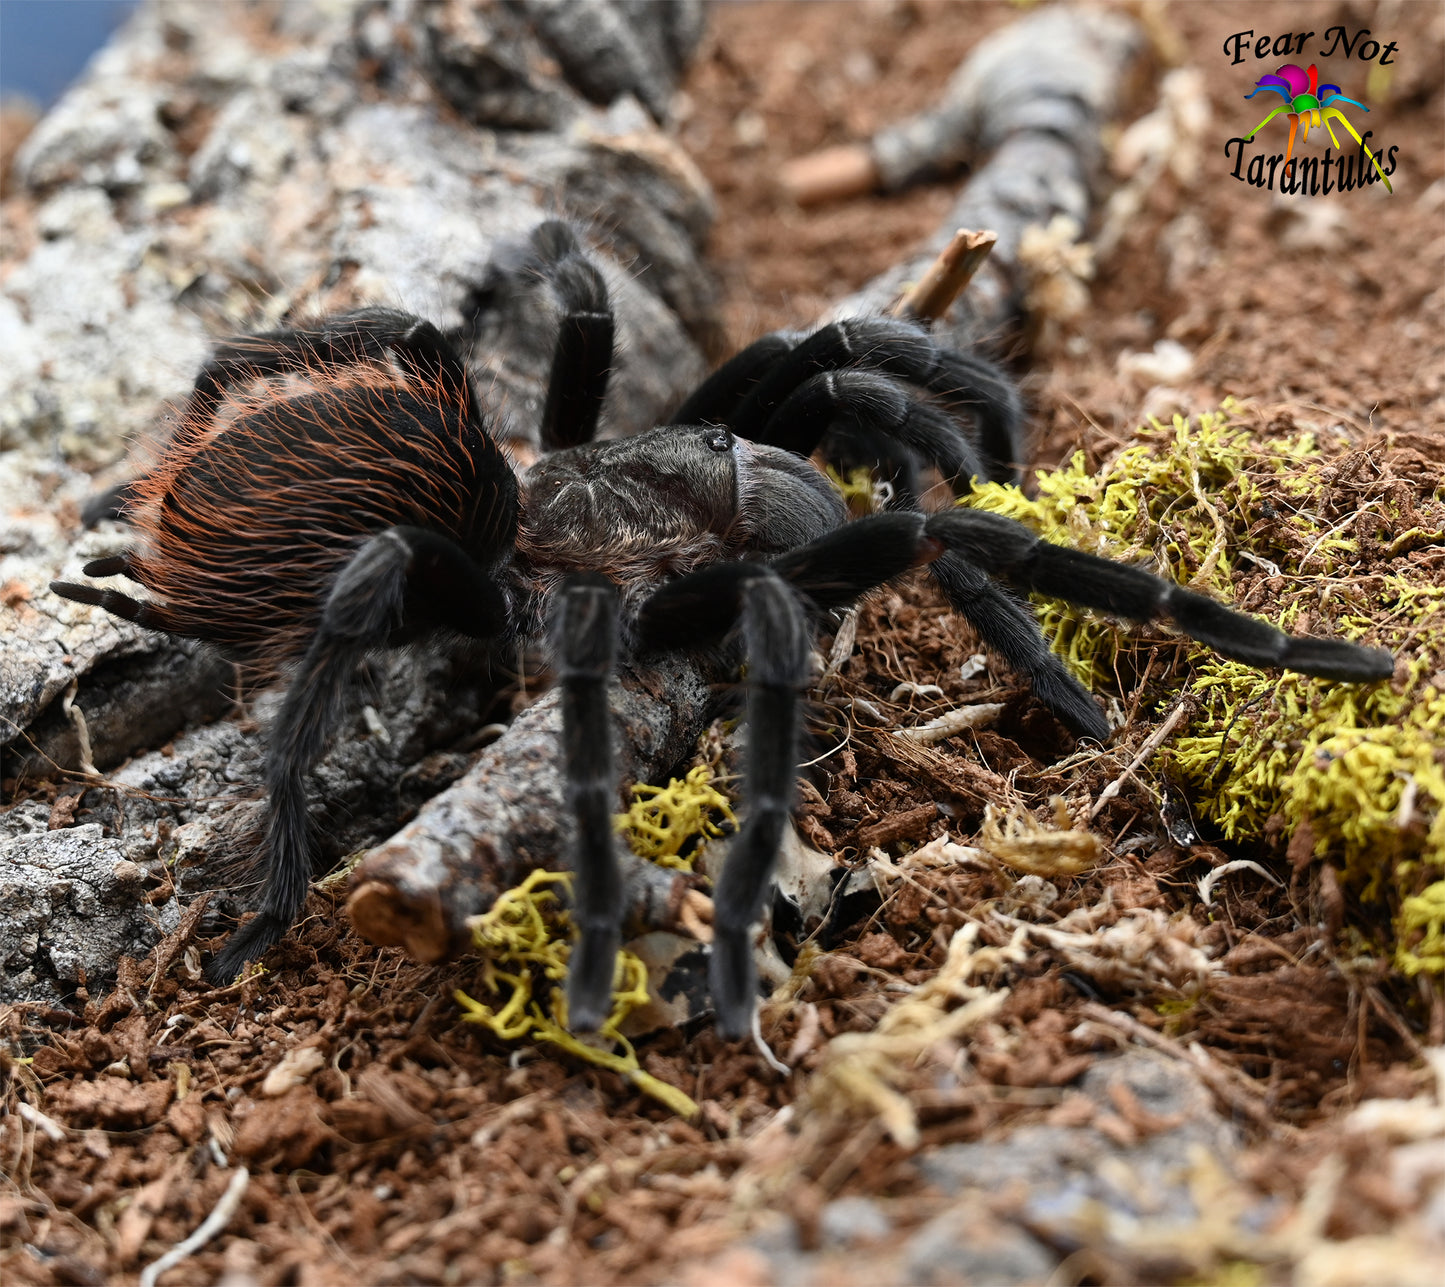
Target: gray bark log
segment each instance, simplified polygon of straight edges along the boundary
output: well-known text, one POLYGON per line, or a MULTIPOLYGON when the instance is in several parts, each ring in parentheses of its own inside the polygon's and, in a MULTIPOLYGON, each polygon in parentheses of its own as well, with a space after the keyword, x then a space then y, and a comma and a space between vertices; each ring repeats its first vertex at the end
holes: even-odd
POLYGON ((883 186, 891 191, 973 160, 978 163, 940 229, 914 256, 875 279, 834 311, 839 316, 881 311, 918 277, 959 228, 995 231, 1000 238, 990 258, 934 331, 942 341, 958 348, 994 347, 1022 321, 1022 279, 1016 254, 1024 230, 1031 225, 1047 226, 1056 215, 1070 216, 1085 230, 1097 199, 1104 157, 1100 130, 1116 112, 1145 47, 1144 32, 1127 15, 1061 6, 1032 13, 985 39, 960 66, 938 106, 877 134, 870 151, 883 186))

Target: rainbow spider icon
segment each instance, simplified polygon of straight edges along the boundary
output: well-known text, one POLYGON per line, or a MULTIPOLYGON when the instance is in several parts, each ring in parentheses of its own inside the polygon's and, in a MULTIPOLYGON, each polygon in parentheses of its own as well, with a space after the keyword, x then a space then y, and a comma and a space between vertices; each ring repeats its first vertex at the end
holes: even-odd
POLYGON ((1338 119, 1369 157, 1387 191, 1392 193, 1393 189, 1378 160, 1340 109, 1331 105, 1342 101, 1369 111, 1364 104, 1343 95, 1339 86, 1334 84, 1318 85, 1318 66, 1312 63, 1306 71, 1293 63, 1278 67, 1278 74, 1267 74, 1259 79, 1253 92, 1245 96, 1247 100, 1262 92, 1275 92, 1285 99, 1285 105, 1277 107, 1249 133, 1251 139, 1278 114, 1287 113, 1290 124, 1290 135, 1285 157, 1287 174, 1293 167, 1292 154, 1297 130, 1303 125, 1303 139, 1307 141, 1310 126, 1324 124, 1336 149, 1340 146, 1329 121, 1331 116, 1338 119))

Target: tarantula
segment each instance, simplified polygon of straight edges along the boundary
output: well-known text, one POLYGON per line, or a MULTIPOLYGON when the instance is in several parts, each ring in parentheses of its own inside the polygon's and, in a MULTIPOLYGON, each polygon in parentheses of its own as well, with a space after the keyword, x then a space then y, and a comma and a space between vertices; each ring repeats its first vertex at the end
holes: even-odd
POLYGON ((150 628, 192 637, 290 673, 264 762, 268 806, 259 857, 266 884, 259 914, 235 932, 208 972, 222 982, 285 935, 302 908, 312 866, 305 779, 349 704, 359 664, 370 652, 444 632, 500 647, 549 634, 563 701, 563 766, 575 829, 573 918, 578 934, 567 987, 570 1022, 594 1029, 607 1015, 623 897, 611 823, 616 793, 606 689, 620 648, 636 655, 742 640, 750 737, 744 786, 745 819, 717 885, 710 983, 720 1031, 732 1038, 749 1030, 757 991, 750 941, 790 812, 799 757, 799 711, 816 621, 916 566, 926 565, 953 605, 1074 732, 1103 741, 1109 729, 1093 699, 1048 649, 1028 609, 990 577, 1130 619, 1165 618, 1224 655, 1258 666, 1282 666, 1340 680, 1377 680, 1393 672, 1390 654, 1337 640, 1294 637, 1139 569, 1041 541, 1017 522, 960 507, 929 514, 918 509, 916 465, 932 466, 961 494, 975 477, 1012 477, 1022 450, 1020 402, 1008 377, 983 359, 937 347, 920 325, 879 317, 839 321, 808 335, 775 333, 746 348, 707 379, 664 426, 614 441, 592 441, 613 358, 613 321, 605 283, 566 225, 550 221, 533 232, 525 266, 562 305, 537 462, 517 477, 492 435, 457 349, 434 325, 393 309, 369 308, 224 344, 202 370, 158 463, 97 507, 122 512, 139 537, 128 553, 87 563, 86 576, 127 575, 149 592, 143 601, 110 589, 55 581, 54 592, 150 628), (894 508, 853 521, 811 458, 830 431, 896 465, 894 508))

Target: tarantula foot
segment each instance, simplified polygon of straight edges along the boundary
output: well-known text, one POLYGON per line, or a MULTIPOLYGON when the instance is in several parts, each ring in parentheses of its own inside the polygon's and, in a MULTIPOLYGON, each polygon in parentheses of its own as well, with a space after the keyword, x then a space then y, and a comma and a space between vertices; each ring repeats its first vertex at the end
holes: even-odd
POLYGON ((1346 682, 1365 682, 1391 678, 1395 668, 1395 657, 1387 650, 1364 647, 1344 640, 1307 637, 1292 637, 1280 664, 1284 667, 1322 678, 1346 682))
POLYGON ((579 936, 569 962, 567 996, 568 1027, 574 1032, 594 1032, 601 1028, 611 1012, 614 975, 621 938, 615 927, 585 927, 579 936))
POLYGON ((227 986, 235 981, 249 962, 257 958, 286 935, 291 925, 290 919, 274 914, 262 912, 232 934, 225 946, 205 970, 205 978, 214 986, 227 986))
POLYGON ((730 931, 715 927, 710 966, 710 987, 713 1000, 718 1034, 724 1040, 738 1040, 750 1034, 757 998, 757 976, 752 954, 751 935, 748 930, 730 931))

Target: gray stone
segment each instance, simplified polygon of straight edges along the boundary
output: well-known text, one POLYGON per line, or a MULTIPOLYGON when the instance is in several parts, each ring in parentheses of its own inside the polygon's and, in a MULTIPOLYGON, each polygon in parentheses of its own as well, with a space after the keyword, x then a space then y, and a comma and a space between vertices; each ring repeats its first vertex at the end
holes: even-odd
POLYGON ((904 1251, 902 1282, 930 1287, 951 1287, 955 1284, 1001 1287, 1006 1284, 1035 1284, 1048 1282, 1058 1262, 1055 1254, 1015 1224, 997 1218, 980 1198, 958 1203, 930 1220, 909 1238, 904 1251))
POLYGON ((859 1196, 837 1198, 823 1208, 820 1218, 821 1243, 824 1249, 845 1248, 856 1243, 882 1239, 892 1230, 892 1221, 879 1203, 873 1199, 859 1196))
POLYGON ((82 982, 97 983, 113 976, 120 955, 143 956, 160 936, 177 925, 180 912, 173 898, 154 908, 142 899, 146 874, 131 861, 120 841, 103 835, 101 825, 93 824, 0 841, 0 904, 6 911, 0 922, 0 1000, 60 1000, 82 982))
POLYGON ((1186 1222, 1199 1216, 1188 1183, 1194 1150, 1203 1149, 1227 1170, 1241 1143, 1237 1130, 1217 1114, 1211 1093, 1185 1065, 1139 1050, 1098 1061, 1084 1076, 1081 1089, 1103 1112, 1118 1113, 1110 1091, 1123 1086, 1158 1123, 1159 1129, 1126 1146, 1094 1127, 1025 1126, 1012 1131, 1006 1139, 945 1146, 919 1158, 919 1168, 929 1181, 947 1193, 996 1192, 1016 1185, 1030 1218, 1041 1226, 1063 1228, 1071 1220, 1083 1218, 1091 1202, 1130 1217, 1166 1214, 1186 1222))

